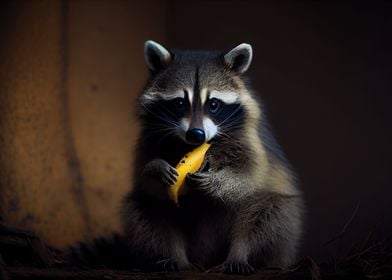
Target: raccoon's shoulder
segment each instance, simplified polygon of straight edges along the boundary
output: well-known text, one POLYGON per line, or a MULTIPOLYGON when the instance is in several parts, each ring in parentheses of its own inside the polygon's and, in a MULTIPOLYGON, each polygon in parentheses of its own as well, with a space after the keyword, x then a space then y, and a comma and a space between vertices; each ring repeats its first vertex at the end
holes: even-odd
POLYGON ((279 193, 299 195, 301 191, 297 188, 298 184, 298 179, 295 171, 293 167, 286 157, 286 156, 282 148, 279 144, 276 138, 268 121, 264 116, 263 119, 260 123, 258 132, 264 149, 266 153, 270 168, 269 175, 268 183, 272 188, 275 191, 279 193))
POLYGON ((261 140, 262 138, 262 144, 268 155, 271 159, 280 162, 280 163, 289 164, 289 163, 285 155, 281 146, 278 142, 275 136, 271 126, 269 122, 264 115, 262 119, 259 124, 259 128, 258 133, 261 140))

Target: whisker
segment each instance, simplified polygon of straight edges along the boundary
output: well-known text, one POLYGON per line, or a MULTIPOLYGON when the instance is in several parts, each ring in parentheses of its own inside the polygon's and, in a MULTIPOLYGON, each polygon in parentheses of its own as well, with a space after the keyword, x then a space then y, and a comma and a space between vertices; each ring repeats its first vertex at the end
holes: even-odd
POLYGON ((159 140, 157 144, 156 148, 160 146, 162 141, 167 137, 171 135, 175 135, 174 131, 169 131, 169 132, 163 135, 159 140))
POLYGON ((217 125, 220 126, 224 124, 225 122, 229 120, 229 118, 230 118, 242 107, 240 106, 235 110, 226 118, 221 122, 217 125))
POLYGON ((151 114, 161 120, 165 122, 169 123, 173 125, 177 125, 176 123, 171 120, 167 119, 166 119, 150 110, 146 105, 143 105, 144 108, 151 114))
POLYGON ((165 110, 169 115, 175 119, 177 118, 174 113, 167 109, 165 106, 159 105, 160 108, 165 110))
POLYGON ((144 139, 147 139, 151 137, 161 133, 163 132, 170 131, 174 131, 174 129, 172 128, 161 128, 163 129, 156 130, 151 133, 148 133, 147 137, 144 139))
POLYGON ((243 126, 241 122, 240 124, 240 120, 236 120, 230 123, 228 123, 224 125, 220 125, 219 127, 224 130, 236 128, 241 128, 243 126))

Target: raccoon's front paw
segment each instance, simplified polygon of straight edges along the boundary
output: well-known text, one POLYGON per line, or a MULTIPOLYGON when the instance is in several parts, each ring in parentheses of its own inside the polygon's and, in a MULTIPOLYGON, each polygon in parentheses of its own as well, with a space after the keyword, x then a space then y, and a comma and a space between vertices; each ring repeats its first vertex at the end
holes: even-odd
POLYGON ((192 187, 199 188, 204 189, 202 188, 207 188, 211 183, 211 174, 208 172, 197 172, 195 173, 191 173, 187 174, 185 179, 186 184, 192 187))
POLYGON ((156 264, 158 268, 158 270, 169 272, 178 272, 188 270, 192 269, 190 265, 181 265, 175 261, 171 259, 165 259, 157 262, 156 264))
POLYGON ((165 186, 170 186, 176 182, 178 175, 178 174, 177 170, 173 167, 166 161, 162 159, 154 159, 146 165, 143 171, 142 175, 148 177, 152 177, 159 181, 165 186))

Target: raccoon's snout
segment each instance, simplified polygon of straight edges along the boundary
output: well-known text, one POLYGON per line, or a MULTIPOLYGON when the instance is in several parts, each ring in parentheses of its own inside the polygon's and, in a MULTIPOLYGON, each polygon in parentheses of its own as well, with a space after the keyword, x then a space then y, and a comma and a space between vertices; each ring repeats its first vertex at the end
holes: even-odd
POLYGON ((195 128, 194 129, 188 130, 186 133, 186 141, 190 144, 194 145, 198 145, 203 144, 206 138, 205 132, 201 129, 195 128))

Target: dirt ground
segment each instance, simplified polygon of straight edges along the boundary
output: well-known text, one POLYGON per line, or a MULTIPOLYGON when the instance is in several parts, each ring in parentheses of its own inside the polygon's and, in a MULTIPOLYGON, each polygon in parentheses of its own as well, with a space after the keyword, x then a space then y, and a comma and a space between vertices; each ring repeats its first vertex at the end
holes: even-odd
MULTIPOLYGON (((105 243, 105 251, 100 251, 103 257, 98 259, 84 259, 83 263, 77 259, 70 260, 65 258, 64 252, 48 247, 33 233, 12 227, 0 222, 0 280, 17 279, 133 279, 141 280, 146 279, 242 279, 246 277, 246 279, 392 279, 392 251, 385 244, 366 242, 359 247, 353 249, 350 255, 324 263, 317 264, 312 258, 305 258, 287 270, 269 269, 258 271, 254 274, 245 276, 219 273, 195 272, 142 272, 136 269, 125 269, 124 263, 132 262, 127 256, 121 253, 121 244, 111 243, 105 243)), ((123 252, 129 251, 123 248, 123 252)))

